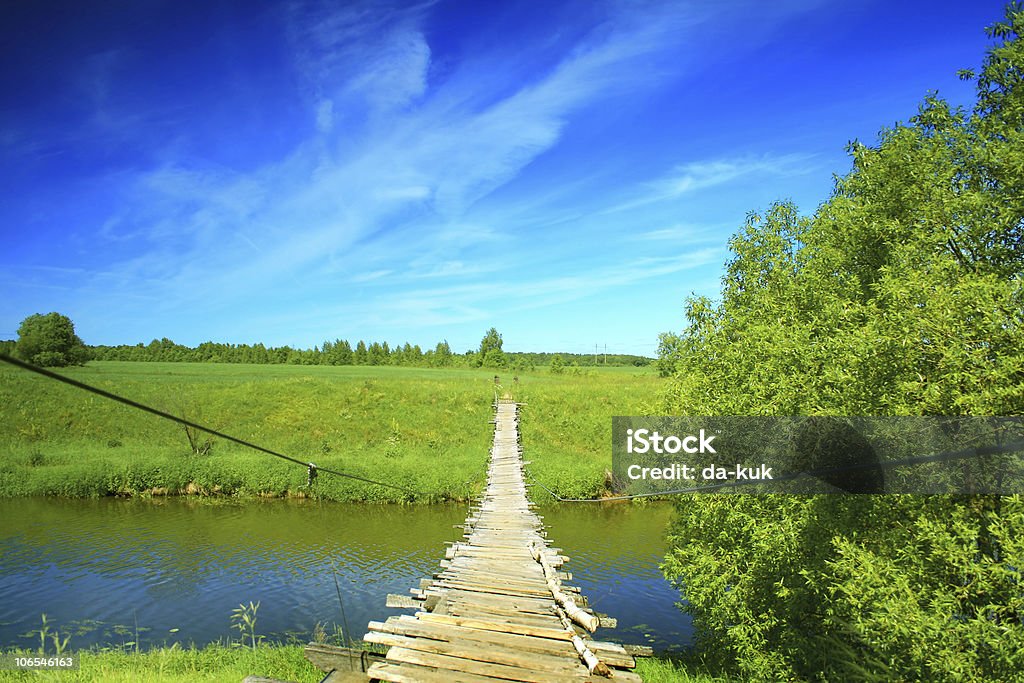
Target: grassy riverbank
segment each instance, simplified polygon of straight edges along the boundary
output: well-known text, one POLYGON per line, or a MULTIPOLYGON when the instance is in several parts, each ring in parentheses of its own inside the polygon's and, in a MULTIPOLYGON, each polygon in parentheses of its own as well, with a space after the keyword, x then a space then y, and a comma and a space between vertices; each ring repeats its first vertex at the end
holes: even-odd
MULTIPOLYGON (((69 683, 100 681, 111 683, 190 683, 197 681, 240 681, 249 675, 258 675, 301 683, 316 683, 324 676, 304 658, 302 645, 283 645, 263 646, 253 649, 215 644, 200 649, 175 647, 160 648, 139 652, 117 650, 96 652, 86 651, 79 653, 80 668, 73 671, 48 672, 0 671, 0 681, 58 681, 69 683)), ((648 683, 715 683, 721 680, 689 669, 683 664, 656 658, 638 658, 636 672, 648 683)), ((30 651, 18 651, 23 656, 34 656, 30 651)))
MULTIPOLYGON (((494 371, 351 366, 272 366, 166 363, 95 362, 63 371, 74 378, 305 461, 413 490, 414 494, 324 474, 309 488, 303 467, 215 438, 207 454, 195 454, 182 426, 16 368, 0 367, 0 496, 231 495, 270 497, 295 496, 344 501, 392 502, 465 500, 482 490, 492 431, 490 423, 494 371)), ((610 416, 637 412, 655 400, 661 384, 650 369, 611 368, 578 375, 522 374, 516 386, 507 375, 502 391, 511 391, 528 404, 523 411, 523 435, 534 475, 563 495, 600 495, 604 470, 610 466, 610 416)), ((200 432, 196 444, 201 452, 208 437, 200 432)))
MULTIPOLYGON (((159 648, 141 652, 125 651, 86 651, 76 654, 81 658, 78 670, 62 671, 0 671, 0 681, 58 681, 68 683, 102 681, 106 683, 182 683, 198 681, 240 681, 252 674, 301 683, 316 683, 324 676, 304 658, 302 645, 280 645, 251 648, 211 645, 200 649, 175 647, 159 648)), ((19 651, 22 656, 34 656, 33 652, 19 651)))

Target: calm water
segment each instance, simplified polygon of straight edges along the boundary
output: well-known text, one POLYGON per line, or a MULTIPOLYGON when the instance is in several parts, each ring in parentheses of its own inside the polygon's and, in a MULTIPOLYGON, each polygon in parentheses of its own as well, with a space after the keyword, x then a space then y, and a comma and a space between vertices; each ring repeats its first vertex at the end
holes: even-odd
MULTIPOLYGON (((368 621, 408 612, 384 607, 387 593, 405 594, 439 567, 445 541, 457 540, 467 507, 463 505, 402 507, 290 502, 194 502, 176 499, 150 501, 111 499, 80 501, 25 499, 0 501, 0 647, 39 645, 28 633, 40 626, 42 613, 64 632, 72 633, 71 648, 128 643, 138 638, 142 646, 176 642, 201 644, 234 637, 229 613, 241 603, 259 601, 257 632, 275 640, 292 636, 307 641, 317 623, 342 625, 346 619, 355 637, 363 635, 368 621), (334 580, 336 576, 343 600, 343 620, 334 580)), ((542 508, 551 539, 572 559, 567 566, 595 609, 618 617, 619 629, 598 631, 599 636, 621 642, 649 644, 660 650, 685 647, 693 635, 689 619, 673 605, 679 598, 656 568, 664 552, 663 531, 671 513, 669 506, 564 506, 542 508)))

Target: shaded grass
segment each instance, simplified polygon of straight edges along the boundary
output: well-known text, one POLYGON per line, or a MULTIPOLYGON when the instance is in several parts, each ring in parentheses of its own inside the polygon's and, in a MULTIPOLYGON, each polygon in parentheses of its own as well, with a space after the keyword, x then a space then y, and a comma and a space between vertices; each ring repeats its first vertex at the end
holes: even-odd
MULTIPOLYGON (((15 368, 0 368, 0 496, 231 495, 273 497, 292 496, 344 501, 393 502, 465 500, 482 492, 492 433, 493 371, 459 369, 101 362, 62 371, 74 378, 317 465, 415 490, 416 495, 325 474, 308 488, 305 468, 216 438, 209 455, 194 455, 182 426, 15 368)), ((535 476, 566 497, 600 495, 604 470, 610 468, 611 415, 635 413, 654 401, 661 383, 650 370, 616 368, 577 375, 521 374, 520 383, 499 388, 529 403, 523 411, 523 436, 535 476)))

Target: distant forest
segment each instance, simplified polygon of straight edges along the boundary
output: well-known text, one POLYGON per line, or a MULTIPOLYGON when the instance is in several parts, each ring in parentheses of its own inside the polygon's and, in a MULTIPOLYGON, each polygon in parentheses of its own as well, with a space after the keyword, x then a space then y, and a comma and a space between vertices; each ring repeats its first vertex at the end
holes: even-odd
POLYGON ((526 370, 543 366, 566 367, 607 366, 644 366, 654 362, 651 358, 626 354, 517 353, 504 351, 497 359, 490 355, 486 364, 478 351, 468 351, 462 354, 454 353, 446 341, 438 343, 435 348, 423 351, 420 346, 407 343, 392 347, 386 341, 367 344, 362 339, 353 346, 346 340, 327 341, 311 349, 296 349, 289 346, 267 347, 261 343, 252 345, 205 342, 194 348, 179 344, 165 338, 145 345, 89 346, 90 358, 96 360, 159 362, 200 362, 311 365, 385 365, 431 367, 487 367, 526 370))

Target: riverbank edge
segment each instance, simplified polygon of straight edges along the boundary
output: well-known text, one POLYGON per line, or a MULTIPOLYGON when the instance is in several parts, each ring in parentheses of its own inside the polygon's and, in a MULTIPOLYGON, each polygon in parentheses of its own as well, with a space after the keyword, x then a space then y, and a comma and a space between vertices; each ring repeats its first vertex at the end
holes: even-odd
MULTIPOLYGON (((229 485, 202 483, 202 478, 212 482, 215 476, 205 476, 176 484, 169 481, 176 479, 173 463, 157 463, 154 467, 136 470, 129 465, 115 470, 98 463, 81 462, 74 465, 46 466, 42 468, 12 465, 0 469, 0 500, 37 497, 63 499, 131 498, 140 499, 172 498, 256 501, 265 500, 301 500, 375 504, 413 504, 468 503, 479 498, 481 491, 443 483, 439 488, 410 491, 365 484, 349 489, 337 487, 319 487, 317 483, 298 486, 282 477, 280 481, 267 482, 266 472, 254 472, 250 478, 242 474, 229 485)), ((581 476, 573 481, 560 481, 554 493, 564 497, 572 491, 587 490, 588 494, 583 499, 599 502, 614 495, 599 483, 586 476, 581 476)), ((538 487, 532 497, 536 503, 545 503, 556 500, 548 491, 538 487)), ((216 476, 215 470, 200 473, 216 476)))

